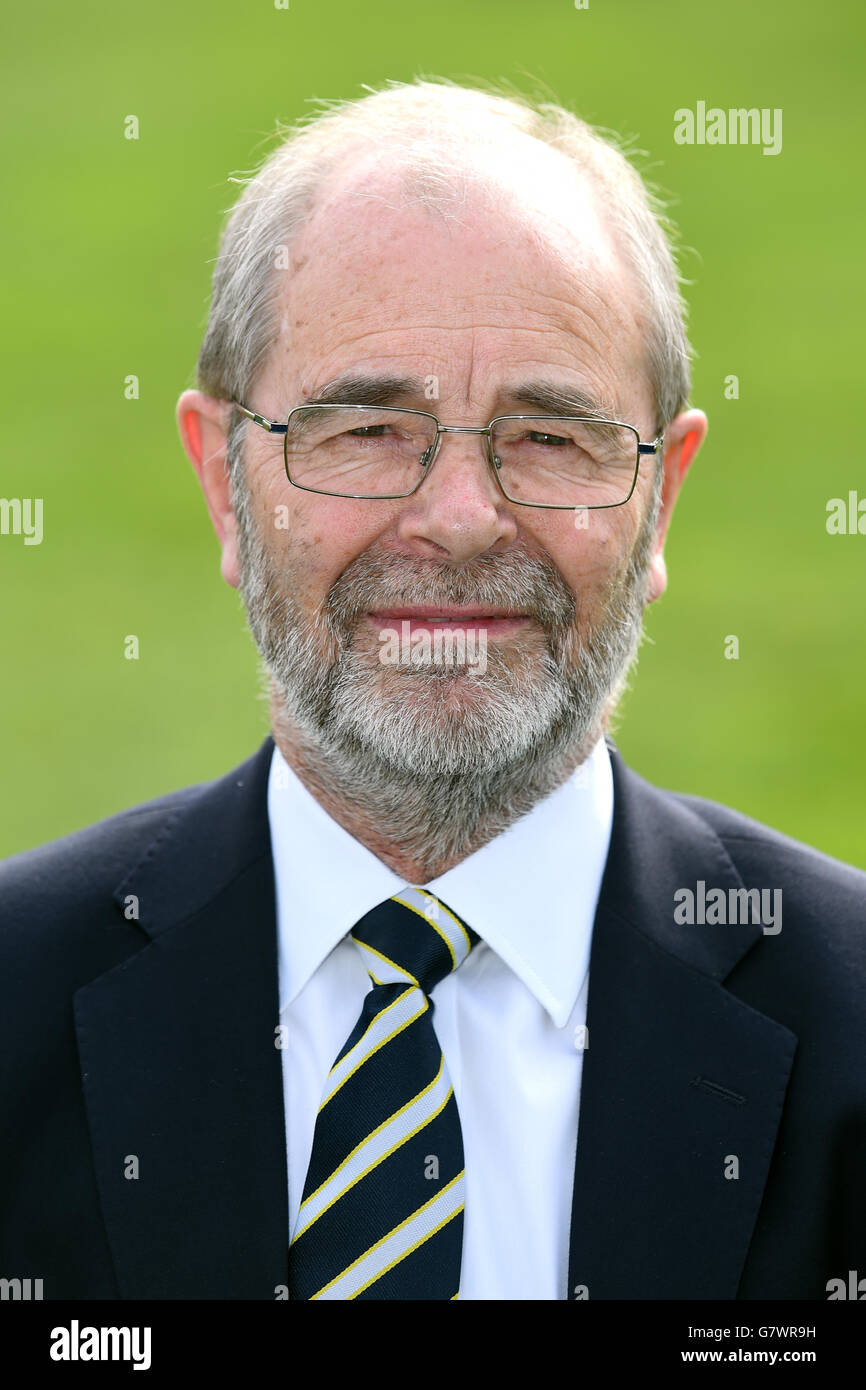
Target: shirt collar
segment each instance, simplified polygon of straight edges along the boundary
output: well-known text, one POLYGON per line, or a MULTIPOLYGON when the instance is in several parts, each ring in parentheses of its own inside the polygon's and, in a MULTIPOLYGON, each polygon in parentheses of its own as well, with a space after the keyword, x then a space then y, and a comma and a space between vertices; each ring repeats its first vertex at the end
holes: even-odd
MULTIPOLYGON (((568 1022, 588 970, 593 923, 610 840, 613 806, 613 779, 606 745, 601 737, 586 761, 562 786, 538 803, 527 815, 450 870, 424 886, 464 919, 518 976, 560 1028, 568 1022)), ((282 1008, 296 998, 323 960, 363 915, 407 884, 332 818, 305 787, 275 746, 269 775, 268 807, 276 892, 282 1008)))

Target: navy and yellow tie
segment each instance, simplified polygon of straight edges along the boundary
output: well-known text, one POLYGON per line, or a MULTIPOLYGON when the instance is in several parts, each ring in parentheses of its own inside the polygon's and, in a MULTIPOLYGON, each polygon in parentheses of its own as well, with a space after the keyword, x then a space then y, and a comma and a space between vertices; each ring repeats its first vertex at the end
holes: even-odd
POLYGON ((462 1246, 464 1191, 463 1145, 456 1100, 432 1022, 432 989, 464 961, 479 937, 434 895, 422 889, 407 888, 366 914, 351 931, 373 982, 356 1025, 330 1071, 316 1121, 311 1158, 290 1249, 290 1298, 303 1300, 402 1299, 451 1300, 458 1297, 462 1246))

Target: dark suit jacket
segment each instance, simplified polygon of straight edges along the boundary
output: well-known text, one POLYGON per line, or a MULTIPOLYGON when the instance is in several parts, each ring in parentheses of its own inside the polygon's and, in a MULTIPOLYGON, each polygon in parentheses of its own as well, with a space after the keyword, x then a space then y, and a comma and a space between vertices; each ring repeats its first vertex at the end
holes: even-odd
MULTIPOLYGON (((271 1299, 287 1279, 287 1178, 278 1017, 274 882, 266 805, 271 740, 228 777, 144 805, 0 865, 0 1126, 0 1277, 43 1278, 45 1298, 271 1299)), ((826 1282, 866 1265, 866 876, 720 806, 653 788, 626 767, 611 745, 615 793, 612 841, 595 922, 571 1229, 570 1298, 583 1285, 590 1299, 826 1299, 826 1282), (673 894, 700 881, 713 888, 781 888, 783 929, 774 936, 758 925, 677 925, 673 894)))

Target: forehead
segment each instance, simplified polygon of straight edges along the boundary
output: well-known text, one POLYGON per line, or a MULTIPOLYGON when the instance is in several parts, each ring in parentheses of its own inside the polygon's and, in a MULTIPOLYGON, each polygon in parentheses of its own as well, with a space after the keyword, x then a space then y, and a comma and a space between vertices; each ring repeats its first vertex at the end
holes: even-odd
POLYGON ((510 170, 489 161, 449 169, 444 184, 429 172, 418 177, 369 158, 344 168, 329 179, 308 222, 293 246, 282 290, 282 327, 275 354, 281 379, 290 384, 296 404, 337 376, 352 370, 404 371, 440 379, 440 395, 477 401, 488 396, 497 376, 555 371, 610 399, 622 398, 622 385, 642 372, 641 305, 592 186, 555 152, 532 142, 542 152, 535 163, 517 159, 510 170), (421 200, 432 192, 439 193, 431 208, 421 200))

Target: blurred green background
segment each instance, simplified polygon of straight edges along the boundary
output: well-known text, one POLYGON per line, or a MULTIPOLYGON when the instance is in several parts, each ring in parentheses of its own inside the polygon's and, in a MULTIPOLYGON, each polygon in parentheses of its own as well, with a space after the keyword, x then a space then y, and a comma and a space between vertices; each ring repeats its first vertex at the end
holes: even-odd
POLYGON ((382 2, 192 0, 123 7, 100 0, 71 7, 51 2, 7 14, 2 91, 4 150, 3 459, 0 496, 44 498, 44 543, 26 547, 21 536, 0 535, 4 677, 0 854, 10 854, 173 788, 221 774, 253 751, 268 728, 255 657, 236 594, 219 579, 217 544, 173 422, 175 398, 192 381, 221 217, 239 190, 226 179, 260 160, 274 125, 309 110, 309 98, 361 95, 361 85, 418 74, 506 79, 531 92, 539 83, 590 121, 635 137, 652 178, 671 194, 683 245, 696 358, 693 398, 710 416, 710 435, 678 504, 668 548, 670 590, 648 617, 649 636, 616 732, 625 757, 650 781, 726 802, 836 856, 866 867, 864 720, 866 536, 827 534, 826 501, 866 487, 861 396, 864 253, 862 43, 866 24, 860 0, 734 0, 711 6, 665 0, 593 0, 581 10, 571 0, 382 2), (783 108, 783 152, 770 158, 757 146, 677 146, 672 138, 676 108, 707 106, 783 108), (124 660, 125 635, 139 636, 140 660, 124 660), (124 139, 124 117, 139 117, 140 139, 124 139), (127 375, 140 377, 140 399, 124 399, 127 375), (727 635, 739 637, 740 660, 724 659, 727 635), (739 400, 724 398, 727 375, 739 377, 739 400))

